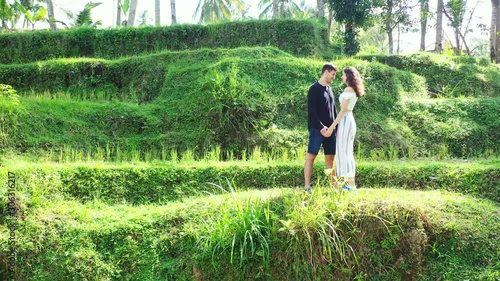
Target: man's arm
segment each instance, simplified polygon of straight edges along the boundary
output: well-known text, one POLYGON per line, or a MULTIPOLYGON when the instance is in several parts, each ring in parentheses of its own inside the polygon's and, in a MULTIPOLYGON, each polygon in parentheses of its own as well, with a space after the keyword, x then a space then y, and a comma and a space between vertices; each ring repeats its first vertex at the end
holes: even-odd
POLYGON ((320 129, 325 127, 320 120, 319 117, 317 110, 317 96, 314 92, 314 87, 311 87, 308 92, 308 117, 310 121, 312 126, 316 128, 320 128, 320 129))

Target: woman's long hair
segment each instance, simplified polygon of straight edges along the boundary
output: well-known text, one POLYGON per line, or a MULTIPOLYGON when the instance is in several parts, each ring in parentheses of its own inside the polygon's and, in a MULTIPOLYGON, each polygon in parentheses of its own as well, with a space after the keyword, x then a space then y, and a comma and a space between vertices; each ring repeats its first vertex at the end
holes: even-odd
POLYGON ((352 67, 347 67, 343 70, 344 74, 345 72, 347 85, 353 88, 358 98, 364 95, 365 93, 364 83, 359 72, 356 68, 352 67))

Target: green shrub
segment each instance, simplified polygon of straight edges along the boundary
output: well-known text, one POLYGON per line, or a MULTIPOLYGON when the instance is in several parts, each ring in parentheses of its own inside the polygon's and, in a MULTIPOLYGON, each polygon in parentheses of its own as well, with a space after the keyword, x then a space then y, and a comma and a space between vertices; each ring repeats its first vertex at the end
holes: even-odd
POLYGON ((500 100, 497 98, 470 98, 466 99, 449 99, 424 102, 415 102, 411 101, 407 103, 402 114, 411 130, 416 137, 416 142, 422 143, 424 147, 429 150, 430 155, 435 155, 439 151, 440 147, 445 147, 449 154, 462 158, 480 155, 488 150, 499 151, 500 125, 497 112, 500 105, 500 100))
POLYGON ((152 27, 109 29, 80 28, 72 30, 58 31, 43 31, 7 34, 0 34, 0 63, 6 64, 17 63, 26 63, 57 58, 90 57, 108 59, 162 51, 166 49, 171 50, 179 50, 207 48, 234 48, 244 46, 273 46, 298 56, 321 57, 323 53, 328 47, 326 26, 311 20, 302 20, 281 19, 277 20, 259 20, 239 22, 231 22, 206 25, 191 25, 187 24, 162 27, 152 27))
MULTIPOLYGON (((21 95, 42 95, 42 99, 22 99, 15 114, 25 120, 18 127, 8 123, 3 129, 10 132, 10 142, 4 138, 3 146, 25 151, 40 148, 58 150, 65 147, 91 152, 109 145, 124 150, 142 150, 142 158, 146 152, 173 148, 184 150, 195 148, 197 156, 218 146, 227 154, 232 152, 239 158, 243 149, 251 150, 256 146, 267 148, 286 147, 296 149, 306 144, 306 95, 308 87, 318 78, 322 63, 316 60, 296 59, 274 48, 243 48, 173 52, 109 61, 79 59, 0 67, 0 75, 4 73, 5 80, 19 83, 24 90, 21 95), (65 95, 55 90, 68 91, 71 100, 96 100, 94 103, 68 101, 65 95), (33 85, 40 90, 52 91, 46 94, 25 91, 33 85), (139 106, 121 102, 102 103, 107 100, 120 100, 144 105, 139 106), (46 96, 57 97, 61 94, 64 99, 48 101, 46 96)), ((390 147, 401 157, 412 153, 416 156, 462 157, 479 156, 491 150, 494 155, 498 150, 496 143, 498 127, 497 116, 493 114, 497 105, 495 97, 487 102, 460 99, 436 104, 444 107, 428 106, 428 101, 417 99, 427 96, 426 85, 422 77, 378 63, 349 59, 334 62, 341 68, 352 65, 358 68, 366 81, 367 94, 359 100, 355 113, 359 129, 355 146, 364 150, 358 156, 369 157, 376 150, 386 150, 390 147), (474 110, 494 115, 481 119, 474 110)), ((332 85, 336 96, 343 88, 338 76, 332 85)))
POLYGON ((393 55, 389 56, 381 55, 373 55, 359 56, 358 58, 371 61, 378 61, 399 69, 411 72, 420 76, 424 77, 429 88, 429 92, 436 97, 483 96, 497 97, 500 92, 500 69, 495 65, 485 65, 472 58, 468 59, 450 59, 444 56, 427 53, 418 53, 409 55, 393 55))
MULTIPOLYGON (((303 162, 293 161, 262 164, 234 162, 222 165, 199 163, 195 165, 172 164, 136 166, 128 165, 61 165, 56 168, 25 168, 11 169, 17 176, 20 188, 30 196, 35 196, 39 198, 31 201, 41 203, 45 200, 54 200, 58 195, 86 202, 96 199, 111 203, 126 202, 136 204, 157 203, 180 200, 185 197, 211 193, 217 194, 223 191, 219 187, 227 186, 228 182, 243 189, 264 189, 277 186, 282 187, 290 187, 301 186, 303 179, 303 162)), ((499 178, 499 169, 493 166, 497 161, 490 164, 467 164, 439 163, 435 164, 404 162, 394 164, 379 162, 368 163, 360 162, 357 166, 357 181, 360 187, 390 187, 394 186, 411 189, 443 189, 476 195, 494 200, 498 202, 500 198, 494 182, 499 178)), ((323 181, 323 166, 318 165, 314 176, 319 184, 323 181)))
POLYGON ((188 68, 192 65, 207 66, 227 57, 250 57, 256 59, 271 57, 290 57, 290 55, 275 48, 257 48, 219 49, 215 50, 204 49, 193 51, 179 51, 175 52, 167 51, 158 54, 112 60, 78 58, 80 59, 60 59, 43 62, 13 65, 0 65, 0 81, 13 87, 23 95, 43 94, 56 97, 59 92, 67 93, 72 98, 76 100, 124 100, 139 103, 149 102, 158 97, 164 84, 171 82, 165 79, 170 68, 181 65, 188 68))

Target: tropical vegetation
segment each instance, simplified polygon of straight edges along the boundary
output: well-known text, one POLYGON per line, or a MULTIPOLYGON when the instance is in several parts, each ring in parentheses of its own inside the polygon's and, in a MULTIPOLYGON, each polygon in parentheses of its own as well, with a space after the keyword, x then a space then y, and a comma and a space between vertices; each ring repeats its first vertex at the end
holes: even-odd
MULTIPOLYGON (((301 1, 260 0, 261 19, 250 19, 245 1, 199 1, 194 15, 199 24, 181 24, 176 20, 176 1, 171 1, 169 18, 160 12, 160 1, 155 1, 155 26, 148 26, 147 15, 135 16, 143 2, 128 0, 114 2, 114 28, 103 28, 93 13, 105 5, 91 2, 67 20, 60 19, 56 1, 0 1, 0 14, 3 29, 0 36, 0 280, 451 280, 498 280, 500 276, 499 138, 500 70, 494 54, 478 56, 469 40, 468 12, 463 13, 464 1, 444 1, 437 19, 432 16, 433 1, 361 1, 356 5, 332 0, 318 1, 310 8, 301 1), (358 130, 355 141, 358 191, 347 192, 332 188, 331 170, 326 169, 320 158, 314 166, 312 195, 303 192, 303 165, 308 142, 306 96, 308 87, 318 79, 323 62, 330 61, 339 67, 356 66, 366 82, 366 96, 359 100, 355 112, 358 130), (411 26, 419 26, 422 36, 428 24, 452 22, 455 38, 445 44, 437 37, 430 52, 398 54, 398 39, 390 37, 411 26), (33 30, 34 15, 46 7, 49 30, 33 30), (29 31, 19 32, 11 29, 24 16, 29 31), (421 10, 416 18, 409 10, 421 10), (160 26, 163 19, 172 25, 160 26)), ((331 85, 336 96, 344 89, 339 75, 331 85)), ((495 33, 486 48, 495 48, 495 33)), ((428 44, 420 35, 422 51, 428 44)))

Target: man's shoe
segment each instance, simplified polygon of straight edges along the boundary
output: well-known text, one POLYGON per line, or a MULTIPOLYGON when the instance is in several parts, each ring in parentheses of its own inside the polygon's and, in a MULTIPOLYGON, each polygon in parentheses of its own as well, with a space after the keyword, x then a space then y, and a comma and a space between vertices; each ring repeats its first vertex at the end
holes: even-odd
POLYGON ((312 190, 313 191, 311 187, 307 187, 309 188, 305 188, 305 192, 309 194, 312 194, 312 190))

